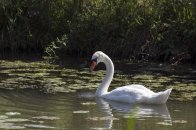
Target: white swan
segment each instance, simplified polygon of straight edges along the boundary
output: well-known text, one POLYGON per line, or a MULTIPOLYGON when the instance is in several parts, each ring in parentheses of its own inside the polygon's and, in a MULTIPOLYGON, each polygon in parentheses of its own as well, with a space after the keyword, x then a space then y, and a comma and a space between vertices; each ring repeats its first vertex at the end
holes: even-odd
POLYGON ((141 85, 135 84, 120 87, 113 90, 109 92, 108 91, 109 86, 113 78, 114 71, 114 67, 113 63, 109 57, 107 55, 100 51, 98 51, 94 53, 91 59, 91 64, 90 68, 91 70, 92 71, 98 63, 102 62, 105 64, 106 68, 106 75, 104 79, 102 81, 100 85, 97 89, 96 92, 96 96, 115 101, 131 103, 138 103, 157 104, 162 104, 166 103, 169 96, 171 92, 172 88, 161 92, 158 92, 156 93, 145 87, 141 85))

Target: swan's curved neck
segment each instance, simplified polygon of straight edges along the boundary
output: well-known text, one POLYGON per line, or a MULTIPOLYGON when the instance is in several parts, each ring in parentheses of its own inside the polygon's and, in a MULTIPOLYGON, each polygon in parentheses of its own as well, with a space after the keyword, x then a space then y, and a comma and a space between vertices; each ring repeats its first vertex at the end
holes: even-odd
POLYGON ((107 56, 105 56, 103 62, 105 64, 106 68, 106 75, 102 81, 99 87, 97 88, 96 93, 97 96, 102 96, 102 95, 107 93, 108 91, 108 89, 113 78, 114 71, 114 67, 113 63, 109 57, 107 56))

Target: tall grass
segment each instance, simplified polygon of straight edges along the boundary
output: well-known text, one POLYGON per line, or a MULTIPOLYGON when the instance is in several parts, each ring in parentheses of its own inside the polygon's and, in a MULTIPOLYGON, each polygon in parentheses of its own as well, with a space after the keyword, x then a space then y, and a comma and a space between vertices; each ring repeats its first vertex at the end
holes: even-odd
POLYGON ((60 56, 69 54, 71 55, 84 56, 91 55, 94 51, 99 50, 106 52, 111 56, 117 57, 123 59, 141 59, 146 56, 152 60, 171 61, 173 60, 178 62, 187 60, 196 61, 196 45, 194 41, 196 40, 196 4, 194 0, 112 0, 42 0, 38 1, 34 0, 23 1, 1 0, 0 5, 0 31, 1 35, 0 42, 0 49, 6 51, 16 52, 14 51, 25 52, 33 51, 42 52, 44 51, 51 56, 55 55, 60 56))

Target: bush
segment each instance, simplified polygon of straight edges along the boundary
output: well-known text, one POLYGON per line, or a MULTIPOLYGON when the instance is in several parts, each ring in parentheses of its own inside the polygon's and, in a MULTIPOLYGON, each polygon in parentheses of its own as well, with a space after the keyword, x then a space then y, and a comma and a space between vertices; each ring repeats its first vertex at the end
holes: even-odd
POLYGON ((84 56, 91 55, 94 51, 99 50, 106 52, 111 56, 117 57, 121 59, 134 59, 141 60, 146 56, 152 60, 178 62, 190 60, 196 62, 196 46, 194 41, 196 40, 196 4, 194 0, 121 0, 55 0, 47 0, 35 1, 37 0, 22 1, 2 0, 0 4, 0 14, 2 18, 0 21, 0 30, 1 34, 0 45, 0 50, 15 52, 13 51, 26 52, 33 51, 42 52, 44 51, 51 56, 57 55, 58 56, 68 55, 84 56))

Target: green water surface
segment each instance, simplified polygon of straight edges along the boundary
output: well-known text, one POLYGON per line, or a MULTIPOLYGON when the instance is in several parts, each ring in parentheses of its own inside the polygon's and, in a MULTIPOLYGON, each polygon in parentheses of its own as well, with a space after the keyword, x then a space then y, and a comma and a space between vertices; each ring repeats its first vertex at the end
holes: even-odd
POLYGON ((100 65, 94 72, 89 72, 88 64, 83 62, 77 63, 57 63, 53 64, 43 61, 0 60, 0 129, 61 129, 75 130, 100 129, 129 130, 149 130, 166 129, 177 130, 181 129, 194 130, 196 125, 196 104, 195 100, 196 94, 196 71, 194 66, 170 66, 159 64, 140 64, 116 63, 114 78, 110 87, 112 89, 121 86, 135 83, 142 84, 155 91, 161 91, 171 87, 174 88, 166 105, 125 104, 103 100, 94 96, 94 92, 105 74, 104 66, 100 65))

